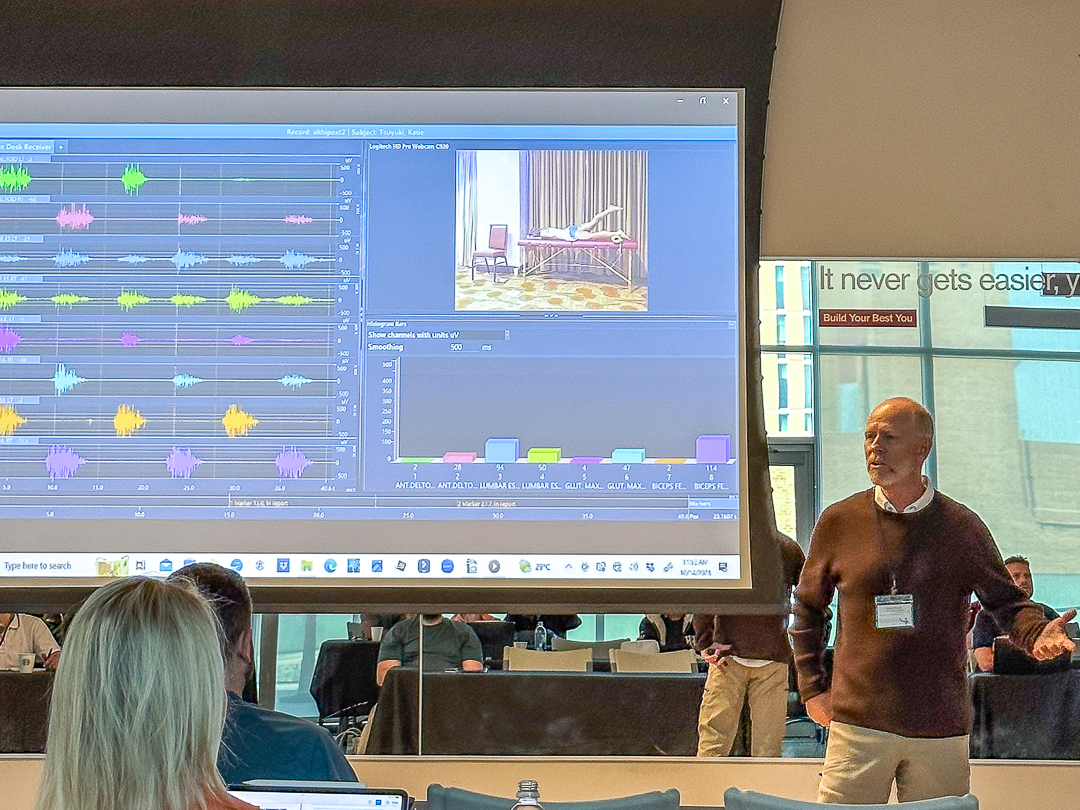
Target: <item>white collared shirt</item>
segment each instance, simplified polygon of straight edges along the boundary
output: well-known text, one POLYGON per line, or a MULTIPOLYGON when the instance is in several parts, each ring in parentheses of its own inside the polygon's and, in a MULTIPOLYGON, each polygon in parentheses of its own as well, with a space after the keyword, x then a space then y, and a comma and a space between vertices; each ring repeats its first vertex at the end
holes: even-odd
POLYGON ((935 491, 927 476, 923 475, 921 481, 925 489, 922 495, 916 500, 901 511, 896 509, 891 502, 887 499, 881 486, 875 486, 874 496, 877 506, 884 511, 896 514, 897 513, 909 514, 921 511, 928 506, 934 497, 935 491))
POLYGON ((42 619, 24 614, 15 614, 7 630, 0 641, 0 669, 17 669, 19 662, 19 654, 34 653, 39 662, 60 648, 42 619))

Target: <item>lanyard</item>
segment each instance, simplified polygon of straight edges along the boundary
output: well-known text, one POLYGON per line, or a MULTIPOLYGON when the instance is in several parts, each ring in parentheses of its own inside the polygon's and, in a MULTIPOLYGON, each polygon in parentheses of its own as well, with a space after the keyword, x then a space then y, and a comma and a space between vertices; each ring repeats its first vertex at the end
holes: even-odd
MULTIPOLYGON (((875 535, 878 546, 883 560, 889 557, 887 548, 886 548, 883 534, 880 513, 882 511, 876 502, 872 506, 874 513, 875 535)), ((898 590, 896 572, 896 568, 899 562, 894 560, 888 563, 888 568, 890 584, 890 595, 898 595, 898 590)), ((906 540, 907 531, 905 531, 905 539, 906 540)))

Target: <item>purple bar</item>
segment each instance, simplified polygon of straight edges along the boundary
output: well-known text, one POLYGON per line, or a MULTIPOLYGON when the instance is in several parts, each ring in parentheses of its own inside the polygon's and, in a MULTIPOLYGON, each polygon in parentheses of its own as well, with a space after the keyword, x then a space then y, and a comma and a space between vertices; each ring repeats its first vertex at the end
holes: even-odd
POLYGON ((569 461, 573 464, 598 464, 602 462, 602 457, 572 457, 569 461))
POLYGON ((702 435, 697 437, 696 444, 696 462, 710 464, 727 464, 730 460, 730 435, 702 435))
POLYGON ((443 459, 443 463, 473 463, 477 457, 477 453, 473 452, 449 452, 444 454, 443 459))

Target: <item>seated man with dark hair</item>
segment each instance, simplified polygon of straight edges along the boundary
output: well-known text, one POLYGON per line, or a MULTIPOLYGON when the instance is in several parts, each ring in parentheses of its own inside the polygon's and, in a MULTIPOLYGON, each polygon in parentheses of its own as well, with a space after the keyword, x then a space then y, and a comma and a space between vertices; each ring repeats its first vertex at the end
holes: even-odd
POLYGON ((252 605, 249 591, 240 574, 212 563, 199 563, 183 567, 171 575, 169 579, 184 578, 191 580, 218 614, 224 633, 225 685, 227 690, 228 704, 217 768, 226 784, 236 784, 255 779, 334 781, 357 781, 356 775, 328 731, 306 720, 260 708, 241 699, 245 684, 254 666, 251 623, 252 605))
MULTIPOLYGON (((994 671, 994 638, 1005 635, 987 610, 979 610, 975 618, 972 634, 972 647, 978 669, 982 671, 994 671)), ((1022 556, 1014 555, 1004 560, 1004 564, 1015 585, 1031 600, 1033 595, 1033 582, 1028 559, 1022 556)), ((1058 618, 1059 614, 1049 606, 1036 602, 1035 605, 1042 610, 1044 617, 1049 620, 1058 618)))

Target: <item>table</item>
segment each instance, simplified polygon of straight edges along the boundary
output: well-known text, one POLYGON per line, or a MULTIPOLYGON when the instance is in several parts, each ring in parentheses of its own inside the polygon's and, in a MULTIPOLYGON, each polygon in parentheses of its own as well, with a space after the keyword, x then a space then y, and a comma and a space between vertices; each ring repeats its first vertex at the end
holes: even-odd
POLYGON ((376 702, 379 692, 375 681, 380 643, 358 640, 327 640, 321 646, 309 690, 317 705, 321 722, 327 718, 336 717, 342 720, 364 713, 376 702), (362 712, 355 707, 363 707, 362 712))
POLYGON ((29 673, 6 671, 0 671, 0 753, 42 753, 45 749, 47 733, 49 696, 54 676, 51 672, 40 670, 29 673))
POLYGON ((997 675, 990 673, 976 673, 970 677, 974 714, 970 745, 970 756, 974 758, 1040 759, 1080 759, 1080 670, 1074 668, 1068 671, 1035 675, 997 675))
MULTIPOLYGON (((515 672, 424 673, 423 714, 423 754, 428 755, 540 755, 547 756, 643 755, 694 756, 697 745, 697 719, 705 678, 704 674, 515 672)), ((417 754, 417 670, 396 667, 388 672, 372 724, 367 754, 417 754)))
POLYGON ((518 245, 522 250, 521 275, 527 276, 538 272, 557 258, 564 255, 572 255, 571 251, 582 252, 589 261, 588 265, 608 270, 625 282, 628 290, 632 287, 631 251, 636 251, 639 245, 635 240, 625 239, 620 242, 614 242, 608 239, 582 240, 569 241, 556 239, 532 238, 519 239, 518 245), (622 263, 624 254, 627 258, 625 268, 622 263))

